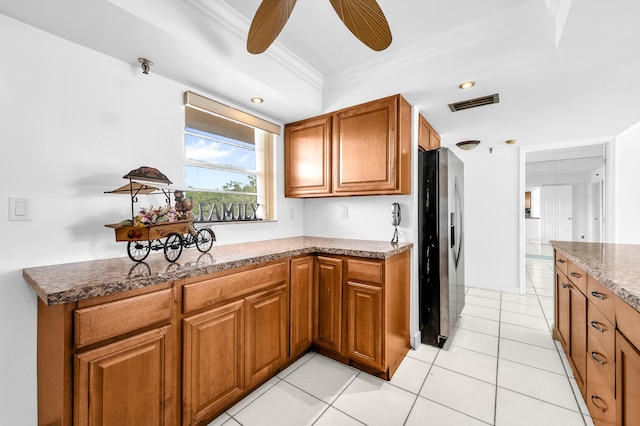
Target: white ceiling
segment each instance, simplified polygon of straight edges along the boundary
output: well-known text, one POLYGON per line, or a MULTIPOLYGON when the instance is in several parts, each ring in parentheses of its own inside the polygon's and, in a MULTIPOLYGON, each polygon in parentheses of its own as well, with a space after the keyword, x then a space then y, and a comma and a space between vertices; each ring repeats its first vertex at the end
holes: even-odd
POLYGON ((163 76, 274 121, 286 123, 400 92, 435 126, 447 146, 466 139, 482 139, 482 147, 504 147, 505 139, 517 139, 521 145, 582 140, 607 141, 640 120, 640 86, 634 83, 640 74, 640 56, 636 50, 640 37, 640 1, 630 0, 404 0, 378 0, 393 31, 393 44, 383 52, 374 52, 362 44, 344 27, 327 0, 298 0, 289 21, 275 43, 262 55, 250 55, 246 50, 246 33, 261 0, 0 0, 1 13, 139 67, 137 57, 146 57, 155 62, 150 75, 163 76), (447 104, 495 93, 500 95, 500 104, 452 113, 447 104), (477 86, 464 92, 458 88, 459 82, 475 79, 477 86), (248 103, 251 96, 263 96, 266 102, 258 107, 248 103))

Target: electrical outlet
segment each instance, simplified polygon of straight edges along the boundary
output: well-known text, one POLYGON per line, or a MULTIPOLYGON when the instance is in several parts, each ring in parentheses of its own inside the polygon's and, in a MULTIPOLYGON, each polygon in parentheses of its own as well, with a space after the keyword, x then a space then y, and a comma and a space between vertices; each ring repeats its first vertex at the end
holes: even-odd
POLYGON ((342 206, 341 209, 341 218, 345 219, 348 218, 348 206, 342 206))

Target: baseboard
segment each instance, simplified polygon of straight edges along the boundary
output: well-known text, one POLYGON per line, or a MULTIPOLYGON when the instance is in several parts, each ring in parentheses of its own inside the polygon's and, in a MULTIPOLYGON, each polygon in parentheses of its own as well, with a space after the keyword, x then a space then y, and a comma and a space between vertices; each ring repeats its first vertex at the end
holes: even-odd
POLYGON ((411 349, 416 350, 417 348, 421 343, 421 333, 422 332, 418 331, 410 338, 410 345, 411 349))

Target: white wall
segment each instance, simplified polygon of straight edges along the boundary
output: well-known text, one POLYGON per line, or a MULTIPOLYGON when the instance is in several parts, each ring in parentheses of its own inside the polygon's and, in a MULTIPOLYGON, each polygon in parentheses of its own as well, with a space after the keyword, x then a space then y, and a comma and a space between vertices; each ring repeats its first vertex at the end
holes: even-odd
MULTIPOLYGON (((0 271, 0 425, 33 425, 37 424, 36 370, 36 295, 22 278, 22 269, 26 267, 112 257, 126 256, 126 246, 115 242, 113 231, 102 225, 126 218, 130 214, 128 197, 102 193, 125 183, 122 177, 129 171, 143 165, 157 167, 179 186, 183 180, 183 116, 182 93, 189 88, 153 74, 143 76, 139 67, 118 61, 0 15, 0 94, 0 213, 0 233, 2 240, 0 271), (8 221, 8 196, 31 196, 32 221, 8 221)), ((285 199, 280 195, 277 201, 278 215, 282 220, 273 223, 213 226, 220 243, 227 243, 302 235, 303 204, 301 200, 285 199), (294 208, 294 220, 289 219, 289 208, 294 208)), ((277 163, 277 193, 283 194, 282 163, 277 163)), ((281 139, 277 145, 277 159, 284 158, 281 139)))
POLYGON ((638 169, 638 159, 640 159, 640 122, 618 136, 614 142, 614 163, 615 167, 614 174, 615 184, 613 226, 613 242, 619 243, 640 244, 640 198, 639 194, 640 180, 640 173, 638 169))
POLYGON ((491 153, 481 145, 476 149, 459 155, 465 166, 465 187, 466 263, 465 274, 467 286, 519 293, 519 224, 523 214, 522 204, 525 195, 520 196, 519 171, 519 153, 517 148, 496 149, 491 153))

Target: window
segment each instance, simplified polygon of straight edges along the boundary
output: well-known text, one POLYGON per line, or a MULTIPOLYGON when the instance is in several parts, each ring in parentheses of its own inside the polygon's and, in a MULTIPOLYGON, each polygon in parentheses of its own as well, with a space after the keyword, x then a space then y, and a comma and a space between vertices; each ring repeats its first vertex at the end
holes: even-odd
POLYGON ((185 182, 187 189, 185 196, 192 201, 192 212, 197 222, 248 221, 274 219, 273 148, 275 136, 281 130, 278 126, 190 92, 185 92, 185 182))

